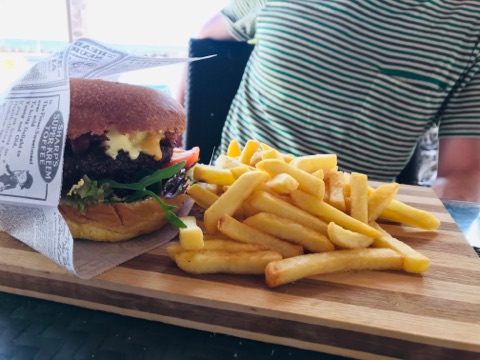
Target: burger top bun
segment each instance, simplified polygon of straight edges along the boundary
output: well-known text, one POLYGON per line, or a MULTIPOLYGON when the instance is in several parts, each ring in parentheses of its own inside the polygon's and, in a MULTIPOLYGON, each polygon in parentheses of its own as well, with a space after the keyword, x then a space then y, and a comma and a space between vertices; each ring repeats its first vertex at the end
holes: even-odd
POLYGON ((126 134, 141 131, 152 133, 160 132, 181 134, 185 131, 186 121, 185 111, 179 103, 166 93, 146 87, 95 79, 70 78, 71 101, 70 108, 70 115, 67 135, 70 139, 74 139, 85 133, 100 135, 104 134, 105 130, 114 129, 122 134, 126 134))
MULTIPOLYGON (((73 237, 80 239, 86 239, 103 242, 116 242, 128 240, 141 235, 153 232, 161 228, 168 222, 165 213, 159 204, 152 197, 141 201, 130 203, 107 204, 99 203, 89 205, 85 214, 82 213, 73 207, 67 204, 59 204, 59 210, 65 220, 73 237)), ((180 207, 187 197, 184 193, 171 198, 162 198, 162 201, 167 204, 180 207)))

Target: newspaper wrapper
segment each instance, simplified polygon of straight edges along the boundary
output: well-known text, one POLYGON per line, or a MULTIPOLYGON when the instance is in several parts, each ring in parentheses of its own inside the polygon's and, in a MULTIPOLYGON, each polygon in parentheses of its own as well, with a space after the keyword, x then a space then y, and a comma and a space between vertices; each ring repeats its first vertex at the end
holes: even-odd
MULTIPOLYGON (((105 243, 74 239, 57 208, 60 198, 64 147, 69 118, 70 98, 69 78, 104 78, 129 71, 199 60, 204 58, 153 58, 134 56, 111 48, 91 39, 83 38, 71 43, 67 48, 36 64, 0 99, 0 230, 7 232, 32 248, 48 257, 80 278, 89 279, 128 260, 163 244, 174 238, 179 230, 171 226, 167 226, 157 232, 121 243, 105 243)), ((188 200, 179 210, 179 216, 187 215, 192 205, 188 200)))

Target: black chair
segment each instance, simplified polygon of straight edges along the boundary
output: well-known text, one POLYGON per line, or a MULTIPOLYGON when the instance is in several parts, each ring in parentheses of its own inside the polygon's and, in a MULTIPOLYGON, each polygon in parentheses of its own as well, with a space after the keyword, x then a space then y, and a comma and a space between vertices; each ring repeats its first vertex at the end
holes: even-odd
POLYGON ((436 176, 437 172, 438 154, 438 128, 432 128, 425 133, 425 134, 418 142, 413 154, 406 166, 396 179, 398 183, 416 185, 429 186, 436 176))
MULTIPOLYGON (((213 58, 193 62, 189 64, 188 76, 186 90, 185 106, 187 114, 187 128, 185 138, 185 148, 199 146, 201 150, 200 163, 209 163, 215 150, 219 145, 223 126, 229 110, 232 100, 236 93, 246 65, 254 46, 245 42, 212 40, 208 39, 191 39, 189 45, 189 57, 199 57, 216 54, 213 58)), ((425 156, 425 136, 419 143, 410 161, 396 180, 402 184, 425 185, 429 183, 422 181, 425 175, 419 175, 434 171, 436 157, 431 155, 433 149, 427 149, 429 156, 425 156)))
POLYGON ((209 163, 212 156, 220 141, 222 129, 231 104, 239 85, 247 62, 254 45, 245 42, 212 40, 208 39, 191 39, 189 45, 189 57, 199 57, 216 54, 216 57, 190 63, 188 69, 188 76, 185 97, 185 107, 187 115, 187 127, 185 137, 185 147, 190 148, 194 146, 199 146, 201 150, 200 155, 200 163, 209 163))

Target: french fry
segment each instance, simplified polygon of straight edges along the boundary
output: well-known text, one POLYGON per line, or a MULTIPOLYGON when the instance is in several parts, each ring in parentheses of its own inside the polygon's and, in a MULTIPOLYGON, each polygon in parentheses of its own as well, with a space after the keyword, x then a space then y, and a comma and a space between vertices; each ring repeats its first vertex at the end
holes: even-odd
POLYGON ((246 172, 253 170, 254 170, 254 168, 250 168, 246 166, 240 166, 236 167, 230 168, 230 172, 231 172, 235 179, 237 179, 243 174, 246 172))
POLYGON ((231 157, 223 154, 222 154, 217 157, 217 158, 214 163, 214 167, 221 169, 229 169, 239 167, 244 167, 252 169, 256 169, 253 167, 249 167, 251 166, 242 163, 236 158, 231 157))
POLYGON ((203 248, 204 244, 203 233, 202 229, 197 225, 195 216, 185 216, 180 218, 184 222, 187 227, 179 229, 179 241, 182 247, 186 250, 197 250, 203 248))
MULTIPOLYGON (((271 148, 262 151, 262 158, 263 160, 268 159, 278 159, 282 161, 285 161, 283 156, 282 155, 278 150, 271 148)), ((263 148, 263 145, 262 146, 263 148)))
POLYGON ((368 225, 346 214, 325 202, 318 199, 311 195, 296 189, 290 195, 295 205, 311 214, 316 216, 327 222, 333 222, 349 230, 363 234, 372 237, 376 237, 380 236, 380 232, 368 225))
POLYGON ((248 200, 250 206, 260 211, 274 214, 286 218, 310 228, 325 235, 327 234, 327 223, 317 217, 298 207, 290 203, 272 195, 264 191, 256 191, 248 200))
POLYGON ((204 214, 204 225, 208 233, 212 234, 216 233, 218 229, 217 226, 218 220, 225 214, 232 215, 241 207, 243 202, 246 200, 259 184, 267 180, 269 176, 265 173, 260 171, 250 171, 242 175, 229 187, 227 191, 220 196, 218 200, 207 209, 204 214))
POLYGON ((203 183, 201 184, 205 186, 205 189, 219 196, 224 192, 223 190, 224 186, 223 185, 219 185, 207 183, 203 183))
MULTIPOLYGON (((323 201, 324 201, 328 203, 329 203, 330 195, 330 190, 328 186, 326 185, 325 188, 324 196, 323 197, 323 201)), ((324 183, 326 184, 326 182, 324 183)))
POLYGON ((350 204, 350 199, 351 201, 350 197, 345 197, 345 205, 346 209, 345 213, 349 214, 350 212, 351 205, 350 204))
POLYGON ((249 165, 252 166, 254 166, 259 162, 263 160, 263 151, 261 150, 257 150, 257 151, 253 153, 250 159, 249 165))
POLYGON ((324 170, 325 175, 328 175, 328 173, 333 172, 337 172, 339 171, 338 166, 336 166, 330 169, 324 170))
POLYGON ((185 251, 185 249, 183 249, 179 242, 175 242, 168 245, 166 248, 167 253, 172 260, 175 261, 175 255, 183 251, 185 251))
POLYGON ((229 144, 228 148, 227 149, 227 153, 226 155, 233 158, 240 156, 242 150, 241 149, 237 140, 235 139, 233 139, 229 144))
POLYGON ((344 195, 346 199, 351 197, 351 193, 350 183, 351 179, 351 173, 347 172, 343 172, 344 178, 344 195))
POLYGON ((228 273, 233 274, 250 274, 255 275, 264 274, 265 268, 268 263, 278 260, 282 258, 280 254, 276 252, 268 250, 258 251, 240 251, 236 252, 213 250, 205 251, 187 251, 181 252, 175 255, 175 262, 179 268, 189 273, 196 274, 228 273))
POLYGON ((305 171, 309 173, 312 173, 320 169, 326 170, 334 168, 337 164, 337 154, 316 154, 314 155, 310 155, 300 156, 293 159, 290 163, 290 165, 305 171))
POLYGON ((268 250, 267 247, 259 244, 255 244, 239 242, 234 240, 217 238, 215 239, 210 239, 204 240, 205 244, 203 249, 210 250, 217 250, 233 252, 242 251, 255 251, 268 250))
POLYGON ((220 233, 213 234, 209 234, 205 233, 204 236, 204 240, 224 240, 235 241, 231 239, 229 237, 224 235, 220 233))
POLYGON ((298 188, 299 184, 297 180, 288 174, 282 173, 277 175, 276 175, 271 179, 266 182, 266 185, 272 189, 276 192, 282 194, 287 194, 294 190, 298 188))
POLYGON ((272 176, 284 173, 289 175, 296 179, 299 184, 298 188, 308 193, 318 197, 323 198, 325 187, 324 181, 303 170, 294 167, 280 160, 274 159, 266 159, 268 160, 263 160, 256 165, 257 169, 264 171, 268 173, 272 176))
POLYGON ((350 177, 350 215, 354 218, 364 223, 368 223, 368 177, 364 174, 353 172, 350 177))
POLYGON ((327 229, 329 238, 332 243, 338 247, 342 249, 349 249, 366 248, 372 244, 375 239, 366 235, 351 231, 343 228, 333 222, 330 222, 327 229))
POLYGON ((335 272, 361 270, 402 270, 403 259, 401 255, 391 249, 371 248, 364 249, 358 249, 340 250, 331 252, 308 254, 286 259, 279 260, 271 262, 266 266, 265 275, 267 285, 272 288, 285 284, 294 282, 303 278, 335 272))
POLYGON ((314 176, 320 179, 324 180, 325 176, 325 171, 323 169, 319 169, 315 171, 311 174, 314 176))
POLYGON ((259 141, 253 140, 248 140, 239 157, 240 162, 247 165, 250 165, 250 161, 254 153, 259 149, 260 145, 259 141))
POLYGON ((336 154, 321 154, 296 157, 279 151, 271 146, 255 140, 248 141, 243 150, 234 139, 230 144, 227 153, 218 157, 214 166, 198 164, 194 168, 193 177, 199 184, 191 185, 187 192, 196 203, 205 209, 203 223, 206 231, 204 235, 194 218, 184 217, 188 229, 180 230, 179 242, 168 246, 166 250, 170 257, 182 270, 196 274, 221 273, 246 274, 264 274, 268 287, 275 287, 307 277, 338 271, 399 269, 411 273, 422 273, 429 268, 429 259, 388 233, 377 223, 377 219, 385 219, 429 230, 438 228, 440 221, 432 214, 405 204, 395 199, 400 186, 395 183, 381 185, 374 189, 368 186, 368 177, 364 174, 339 171, 336 154))
POLYGON ((214 167, 216 166, 201 164, 195 164, 193 171, 193 177, 196 181, 209 183, 210 184, 221 185, 223 186, 232 184, 236 181, 229 169, 221 169, 214 167))
POLYGON ((404 271, 412 273, 422 273, 428 270, 430 263, 430 259, 412 248, 407 244, 397 239, 392 236, 386 231, 377 223, 373 222, 371 225, 375 228, 380 231, 382 235, 374 240, 373 245, 374 247, 383 248, 389 248, 394 250, 404 257, 403 268, 404 271))
POLYGON ((261 149, 265 151, 271 150, 275 150, 277 151, 276 149, 266 143, 262 142, 260 144, 261 149))
MULTIPOLYGON (((260 245, 243 243, 234 240, 217 238, 210 239, 204 239, 204 244, 203 248, 196 251, 206 251, 213 250, 225 252, 231 252, 258 251, 269 250, 265 247, 260 245)), ((181 252, 190 251, 183 248, 179 242, 169 244, 166 249, 169 256, 172 260, 175 260, 175 255, 181 252)))
POLYGON ((418 209, 394 199, 386 207, 379 217, 383 219, 401 223, 426 230, 436 230, 440 225, 440 220, 431 213, 424 210, 418 209))
POLYGON ((283 194, 279 192, 274 190, 271 186, 267 185, 268 180, 266 183, 263 183, 259 185, 256 189, 256 191, 263 191, 268 193, 286 202, 292 203, 292 201, 290 197, 288 195, 290 194, 283 194))
POLYGON ((369 194, 368 201, 368 221, 371 222, 376 220, 392 200, 393 200, 397 193, 399 188, 399 183, 387 183, 379 186, 369 194))
POLYGON ((282 153, 283 160, 287 163, 290 163, 292 160, 296 158, 293 154, 288 154, 282 153))
POLYGON ((306 250, 314 252, 334 251, 334 246, 333 245, 326 236, 320 233, 293 221, 270 213, 261 212, 244 220, 243 223, 283 240, 285 240, 303 246, 306 250))
POLYGON ((326 189, 328 189, 328 200, 327 202, 331 205, 344 212, 346 212, 345 195, 344 197, 345 178, 342 172, 335 171, 337 172, 327 172, 328 176, 325 177, 324 182, 325 180, 326 189))
POLYGON ((303 247, 279 239, 241 222, 228 215, 223 215, 218 222, 218 228, 220 232, 235 240, 246 243, 255 244, 259 244, 265 246, 271 250, 275 251, 281 254, 283 258, 291 257, 303 254, 303 247))
POLYGON ((187 189, 187 193, 192 199, 195 203, 205 209, 209 208, 214 202, 218 200, 219 196, 209 190, 205 187, 199 184, 193 184, 187 189))
MULTIPOLYGON (((242 207, 242 213, 245 218, 247 218, 256 214, 260 212, 261 211, 251 205, 250 198, 243 202, 242 207)), ((234 217, 238 219, 239 218, 234 215, 234 217)))

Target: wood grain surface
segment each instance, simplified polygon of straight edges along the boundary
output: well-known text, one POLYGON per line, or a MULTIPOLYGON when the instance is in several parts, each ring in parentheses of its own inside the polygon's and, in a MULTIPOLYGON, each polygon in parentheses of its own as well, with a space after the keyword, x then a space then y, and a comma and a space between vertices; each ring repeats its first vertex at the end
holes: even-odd
POLYGON ((184 273, 168 258, 163 247, 137 257, 91 280, 81 280, 5 233, 0 233, 0 291, 30 296, 193 328, 223 333, 241 337, 356 358, 381 359, 393 358, 406 359, 480 359, 480 260, 467 242, 439 199, 427 188, 402 185, 397 199, 434 213, 442 222, 438 231, 429 232, 394 224, 388 225, 389 232, 431 258, 431 268, 424 275, 414 275, 396 271, 378 272, 368 271, 339 273, 309 278, 273 290, 266 287, 263 277, 256 276, 214 275, 195 276, 184 273))

